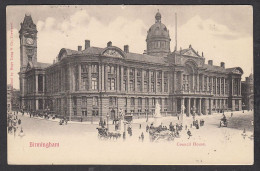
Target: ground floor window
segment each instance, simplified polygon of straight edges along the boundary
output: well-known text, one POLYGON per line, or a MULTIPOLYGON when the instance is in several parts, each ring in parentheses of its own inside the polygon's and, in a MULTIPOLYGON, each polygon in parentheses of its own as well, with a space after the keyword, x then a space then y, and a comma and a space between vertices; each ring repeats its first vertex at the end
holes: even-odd
POLYGON ((82 116, 87 116, 87 111, 85 110, 82 111, 82 116))
POLYGON ((98 116, 98 112, 99 114, 98 110, 92 110, 92 116, 98 116))

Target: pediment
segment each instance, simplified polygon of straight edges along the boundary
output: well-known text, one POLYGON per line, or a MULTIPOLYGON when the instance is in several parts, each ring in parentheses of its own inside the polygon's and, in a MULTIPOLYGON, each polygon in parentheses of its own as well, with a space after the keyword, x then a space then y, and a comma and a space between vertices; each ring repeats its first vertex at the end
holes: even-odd
POLYGON ((194 50, 190 49, 184 53, 183 54, 183 55, 195 57, 200 57, 194 50))
POLYGON ((242 74, 242 72, 237 69, 234 69, 232 72, 232 73, 237 74, 242 74))
POLYGON ((108 47, 110 48, 106 48, 102 53, 103 56, 113 57, 118 58, 124 58, 124 53, 120 48, 114 47, 108 47))

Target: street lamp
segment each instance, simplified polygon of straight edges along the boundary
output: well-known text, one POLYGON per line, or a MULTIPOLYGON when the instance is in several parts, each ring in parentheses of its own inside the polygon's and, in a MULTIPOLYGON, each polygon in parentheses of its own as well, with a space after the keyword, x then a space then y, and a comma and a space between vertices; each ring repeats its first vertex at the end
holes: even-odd
POLYGON ((108 120, 109 118, 109 114, 107 112, 107 130, 109 130, 109 125, 108 120))

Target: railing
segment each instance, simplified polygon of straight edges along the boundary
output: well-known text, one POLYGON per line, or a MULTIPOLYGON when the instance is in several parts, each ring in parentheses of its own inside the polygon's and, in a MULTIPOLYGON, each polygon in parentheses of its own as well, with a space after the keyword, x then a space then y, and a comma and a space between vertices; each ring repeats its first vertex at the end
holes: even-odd
POLYGON ((195 94, 202 95, 200 94, 209 95, 213 95, 212 91, 203 91, 189 90, 178 90, 180 91, 176 91, 176 93, 181 94, 195 94))

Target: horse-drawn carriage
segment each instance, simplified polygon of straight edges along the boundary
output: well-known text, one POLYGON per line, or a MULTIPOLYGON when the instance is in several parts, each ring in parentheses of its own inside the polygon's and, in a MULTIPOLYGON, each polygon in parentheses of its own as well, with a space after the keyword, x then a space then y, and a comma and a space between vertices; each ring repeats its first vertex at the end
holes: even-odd
POLYGON ((165 127, 159 126, 160 127, 155 127, 151 126, 149 130, 149 134, 151 142, 152 141, 157 141, 162 140, 173 141, 176 136, 174 132, 169 130, 165 127))
POLYGON ((220 127, 227 127, 228 123, 227 119, 223 119, 223 117, 220 121, 220 127))
POLYGON ((108 132, 108 129, 104 127, 99 127, 95 129, 99 130, 98 131, 98 138, 101 139, 110 139, 114 138, 112 139, 117 139, 121 137, 121 133, 117 132, 108 132))

